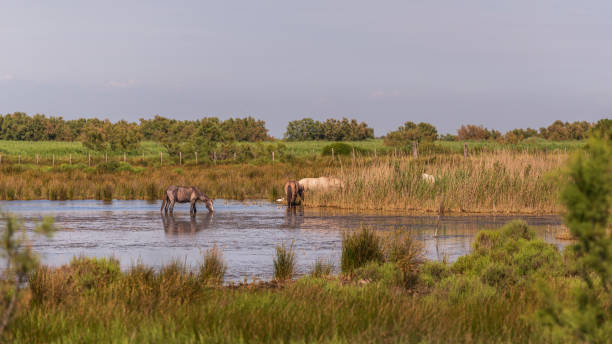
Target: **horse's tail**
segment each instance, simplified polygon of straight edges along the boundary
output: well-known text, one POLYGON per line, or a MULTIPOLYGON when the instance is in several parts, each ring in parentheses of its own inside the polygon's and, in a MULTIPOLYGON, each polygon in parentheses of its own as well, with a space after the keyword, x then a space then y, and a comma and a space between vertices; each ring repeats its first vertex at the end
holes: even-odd
POLYGON ((293 185, 290 183, 289 183, 286 188, 286 193, 287 205, 290 206, 293 204, 293 185))

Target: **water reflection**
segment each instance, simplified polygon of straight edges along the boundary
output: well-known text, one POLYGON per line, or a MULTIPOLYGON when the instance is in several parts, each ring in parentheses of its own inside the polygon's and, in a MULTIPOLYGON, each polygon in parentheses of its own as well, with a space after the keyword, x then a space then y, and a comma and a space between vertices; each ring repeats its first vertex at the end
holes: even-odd
POLYGON ((210 228, 214 215, 211 213, 207 213, 203 218, 191 217, 191 216, 187 219, 181 219, 172 215, 163 214, 161 216, 164 232, 169 235, 175 235, 188 234, 192 235, 204 229, 210 228))
POLYGON ((300 206, 301 207, 287 207, 286 209, 285 220, 285 225, 290 228, 299 228, 304 222, 304 208, 300 206))

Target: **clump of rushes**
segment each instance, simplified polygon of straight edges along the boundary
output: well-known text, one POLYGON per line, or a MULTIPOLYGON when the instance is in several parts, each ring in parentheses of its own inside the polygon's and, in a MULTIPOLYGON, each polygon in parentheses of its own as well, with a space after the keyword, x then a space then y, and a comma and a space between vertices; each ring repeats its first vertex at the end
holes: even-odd
POLYGON ((295 257, 295 253, 292 242, 288 247, 283 243, 276 246, 276 256, 273 261, 274 265, 274 277, 276 280, 283 281, 291 279, 295 273, 296 261, 295 257))
POLYGON ((227 268, 226 264, 223 260, 221 251, 218 248, 216 244, 213 247, 207 250, 204 255, 204 263, 200 267, 199 279, 200 283, 208 285, 221 285, 223 281, 227 268))
POLYGON ((386 237, 384 244, 385 262, 394 262, 402 272, 403 281, 405 286, 409 288, 418 282, 418 276, 420 268, 424 261, 423 252, 424 249, 422 244, 414 239, 409 232, 401 231, 395 231, 386 237))
POLYGON ((358 232, 347 232, 343 233, 342 244, 341 269, 343 273, 350 273, 355 269, 360 267, 371 261, 382 262, 384 258, 383 249, 380 238, 374 231, 363 226, 358 232))
POLYGON ((320 258, 315 261, 315 262, 311 268, 310 275, 312 277, 320 278, 323 277, 332 275, 334 266, 332 262, 329 260, 324 260, 320 258))

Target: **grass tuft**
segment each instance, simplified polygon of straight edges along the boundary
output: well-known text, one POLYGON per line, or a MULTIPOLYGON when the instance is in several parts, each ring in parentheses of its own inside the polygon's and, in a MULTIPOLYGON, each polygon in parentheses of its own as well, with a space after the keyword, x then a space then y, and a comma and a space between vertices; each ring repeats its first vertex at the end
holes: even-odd
POLYGON ((274 277, 276 280, 283 281, 287 280, 292 279, 296 269, 296 264, 295 253, 292 242, 287 248, 284 242, 276 246, 276 255, 273 262, 274 266, 274 277))

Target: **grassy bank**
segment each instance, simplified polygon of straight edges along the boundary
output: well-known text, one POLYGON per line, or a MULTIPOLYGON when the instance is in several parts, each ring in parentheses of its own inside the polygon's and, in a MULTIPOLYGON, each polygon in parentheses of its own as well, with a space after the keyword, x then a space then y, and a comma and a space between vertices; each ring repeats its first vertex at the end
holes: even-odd
POLYGON ((564 259, 556 248, 539 240, 523 223, 513 223, 498 231, 486 231, 479 234, 474 244, 474 252, 451 264, 421 261, 418 247, 408 238, 386 241, 366 230, 345 236, 343 243, 343 274, 337 276, 303 277, 295 281, 223 286, 211 284, 202 276, 207 269, 189 270, 177 262, 156 271, 140 265, 122 273, 117 262, 112 260, 80 258, 61 268, 41 268, 30 278, 30 287, 18 313, 4 334, 4 340, 17 343, 62 342, 208 342, 225 343, 248 342, 333 342, 340 343, 363 342, 425 342, 432 343, 455 342, 476 343, 511 342, 515 343, 548 342, 570 340, 560 334, 553 335, 540 319, 537 311, 547 305, 547 297, 567 301, 571 286, 580 283, 572 276, 570 260, 564 259))

